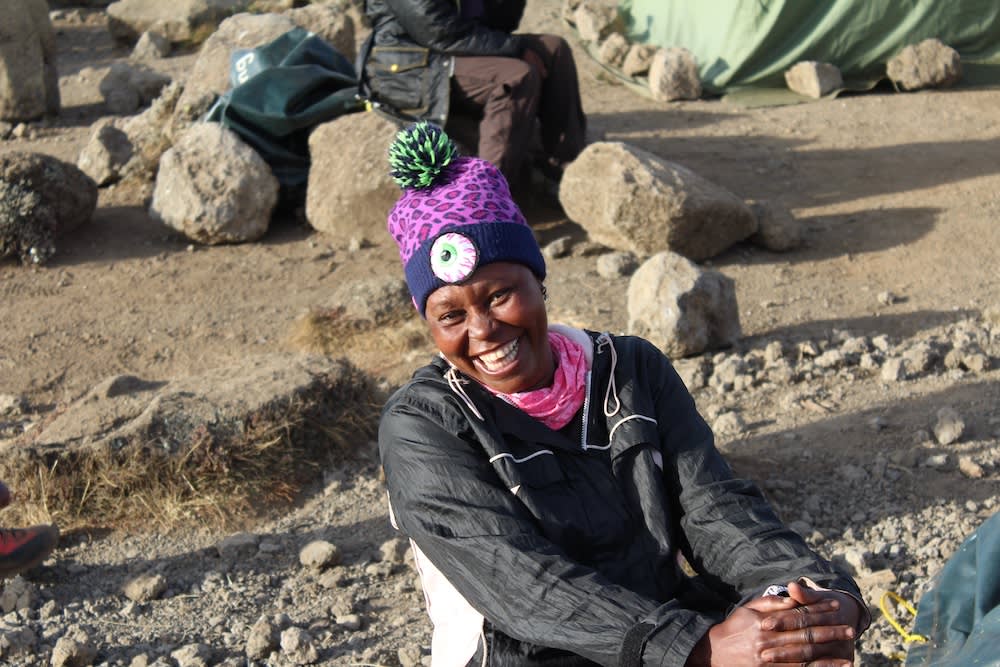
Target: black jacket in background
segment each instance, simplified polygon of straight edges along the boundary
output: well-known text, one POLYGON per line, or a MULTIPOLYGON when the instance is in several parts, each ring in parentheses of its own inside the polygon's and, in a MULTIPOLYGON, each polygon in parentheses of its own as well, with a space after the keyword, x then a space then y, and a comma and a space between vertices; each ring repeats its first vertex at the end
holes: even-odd
POLYGON ((807 576, 820 585, 860 596, 854 582, 837 572, 780 522, 754 483, 737 478, 716 449, 712 433, 668 359, 644 339, 587 333, 594 342, 594 358, 577 440, 549 428, 458 374, 451 375, 443 359, 425 367, 385 405, 380 425, 379 444, 395 523, 484 619, 483 645, 491 665, 657 665, 682 667, 696 642, 738 602, 760 595, 765 587, 807 576), (688 578, 678 564, 679 551, 700 575, 688 578))
POLYGON ((360 68, 367 77, 373 99, 413 117, 430 120, 443 127, 447 119, 452 58, 456 56, 496 56, 519 57, 523 49, 519 38, 511 33, 518 27, 526 0, 483 0, 485 15, 473 22, 461 18, 459 4, 453 0, 366 0, 365 11, 372 24, 372 42, 370 55, 360 68))

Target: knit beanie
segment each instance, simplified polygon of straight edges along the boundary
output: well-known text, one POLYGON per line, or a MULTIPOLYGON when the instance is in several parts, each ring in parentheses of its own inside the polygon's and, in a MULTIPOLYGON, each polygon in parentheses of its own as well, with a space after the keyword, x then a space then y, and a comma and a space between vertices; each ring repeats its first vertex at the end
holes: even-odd
POLYGON ((480 266, 499 261, 520 263, 529 267, 540 280, 545 278, 545 263, 539 247, 522 213, 512 199, 507 182, 499 170, 489 162, 475 157, 459 157, 454 143, 440 127, 424 121, 400 130, 389 150, 390 173, 404 191, 388 215, 388 229, 398 246, 408 286, 417 309, 424 318, 427 296, 442 286, 462 283, 480 266))

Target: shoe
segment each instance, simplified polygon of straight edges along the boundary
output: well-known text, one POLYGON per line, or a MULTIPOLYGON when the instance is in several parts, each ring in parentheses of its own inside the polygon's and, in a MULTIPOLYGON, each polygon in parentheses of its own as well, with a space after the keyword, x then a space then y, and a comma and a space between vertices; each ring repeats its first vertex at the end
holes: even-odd
POLYGON ((38 525, 29 528, 21 529, 0 529, 0 579, 7 578, 31 569, 43 561, 53 550, 58 543, 59 531, 55 525, 38 525))
POLYGON ((11 499, 11 495, 7 486, 0 482, 0 508, 5 507, 10 504, 11 499))

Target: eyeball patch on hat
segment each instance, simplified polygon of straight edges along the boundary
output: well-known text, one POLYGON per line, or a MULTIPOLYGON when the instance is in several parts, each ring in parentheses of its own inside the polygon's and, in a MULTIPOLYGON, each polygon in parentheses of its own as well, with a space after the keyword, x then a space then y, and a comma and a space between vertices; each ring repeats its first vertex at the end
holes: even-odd
POLYGON ((454 143, 438 126, 421 121, 400 131, 388 151, 392 176, 404 191, 388 216, 388 229, 398 246, 407 282, 417 310, 424 316, 427 297, 437 288, 466 281, 479 266, 500 261, 521 263, 529 267, 540 280, 545 278, 545 264, 539 247, 522 213, 512 199, 507 182, 495 165, 475 157, 459 157, 454 143))

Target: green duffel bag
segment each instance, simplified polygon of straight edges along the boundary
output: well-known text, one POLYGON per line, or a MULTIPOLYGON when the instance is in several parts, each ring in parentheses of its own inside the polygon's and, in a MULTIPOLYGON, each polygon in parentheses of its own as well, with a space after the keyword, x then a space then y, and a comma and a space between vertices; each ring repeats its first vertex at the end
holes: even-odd
POLYGON ((314 127, 348 113, 364 110, 366 102, 359 93, 359 82, 352 64, 323 39, 301 28, 294 28, 266 45, 253 49, 235 50, 231 57, 230 79, 232 87, 218 99, 206 115, 205 120, 218 122, 234 131, 266 161, 286 192, 304 191, 308 176, 309 162, 308 136, 314 127))

